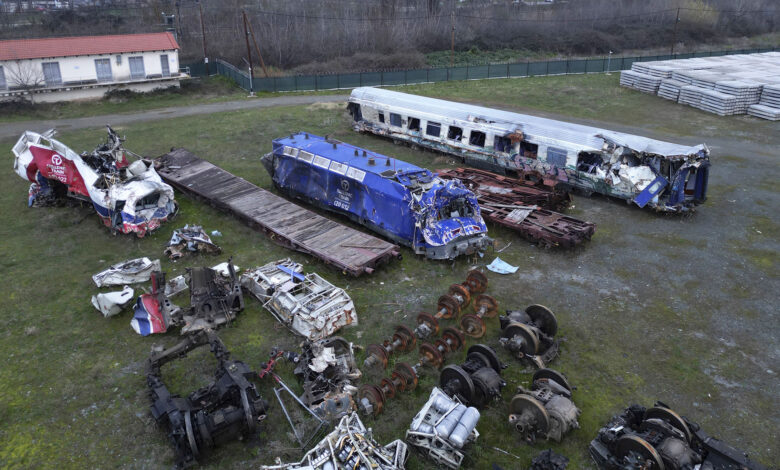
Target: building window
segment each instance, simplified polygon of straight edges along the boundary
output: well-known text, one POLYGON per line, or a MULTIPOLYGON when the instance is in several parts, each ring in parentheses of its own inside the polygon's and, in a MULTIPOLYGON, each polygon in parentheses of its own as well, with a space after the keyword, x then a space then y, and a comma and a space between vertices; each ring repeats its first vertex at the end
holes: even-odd
POLYGON ((509 153, 512 149, 512 145, 511 141, 508 137, 498 136, 494 136, 494 147, 496 151, 501 152, 509 153))
POLYGON ((486 138, 486 134, 483 132, 471 130, 469 140, 470 145, 481 147, 484 147, 486 138))
POLYGON ((116 65, 121 65, 122 63, 122 55, 116 55, 115 59, 116 65))
POLYGON ((538 145, 522 140, 520 147, 520 155, 526 158, 535 159, 537 158, 538 149, 538 145))
POLYGON ((413 131, 420 131, 420 120, 419 118, 409 117, 408 120, 408 130, 413 131))
POLYGON ((462 137, 463 132, 461 127, 454 126, 450 126, 449 125, 447 138, 451 140, 455 140, 459 141, 462 137))
POLYGON ((428 122, 426 128, 426 134, 433 137, 439 137, 441 132, 441 124, 436 122, 428 122))
POLYGON ((141 56, 134 56, 129 58, 129 62, 131 79, 136 79, 145 78, 145 73, 143 57, 141 56))
POLYGON ((4 70, 3 66, 0 66, 0 90, 3 90, 7 88, 7 84, 4 72, 4 70))
POLYGON ((565 168, 566 164, 566 159, 567 153, 565 149, 556 148, 552 147, 548 147, 546 155, 547 155, 546 159, 547 163, 554 165, 560 168, 565 168))
POLYGON ((113 81, 113 76, 110 59, 106 58, 107 59, 95 59, 95 66, 97 77, 97 82, 109 82, 113 81))
POLYGON ((45 82, 47 86, 58 86, 62 84, 62 80, 60 72, 59 63, 57 62, 43 62, 42 65, 44 76, 45 82))
POLYGON ((378 119, 380 123, 385 123, 385 117, 383 112, 378 112, 378 119))
POLYGON ((160 56, 162 75, 164 77, 168 77, 172 74, 170 74, 170 69, 168 59, 168 54, 164 54, 160 56))
POLYGON ((390 124, 394 126, 401 127, 402 125, 402 119, 400 115, 395 113, 390 113, 390 124))

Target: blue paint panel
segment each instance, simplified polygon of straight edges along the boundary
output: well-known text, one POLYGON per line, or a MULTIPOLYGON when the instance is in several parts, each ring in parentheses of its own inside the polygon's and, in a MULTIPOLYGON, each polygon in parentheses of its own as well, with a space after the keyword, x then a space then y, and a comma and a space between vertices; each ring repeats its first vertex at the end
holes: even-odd
POLYGON ((664 189, 668 185, 668 181, 664 178, 659 176, 654 180, 641 192, 634 198, 634 202, 641 208, 642 208, 652 199, 664 189))

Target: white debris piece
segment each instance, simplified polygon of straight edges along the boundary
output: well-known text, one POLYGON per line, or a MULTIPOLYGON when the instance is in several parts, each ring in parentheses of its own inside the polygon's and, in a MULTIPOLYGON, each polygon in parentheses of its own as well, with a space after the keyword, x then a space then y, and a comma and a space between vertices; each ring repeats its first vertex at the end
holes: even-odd
POLYGON ((342 418, 337 427, 304 456, 299 462, 284 464, 277 460, 277 465, 260 466, 264 470, 344 470, 361 469, 384 470, 403 470, 408 456, 408 447, 402 440, 396 440, 381 448, 372 437, 371 430, 366 428, 355 412, 342 418))
POLYGON ((457 469, 462 463, 464 455, 460 450, 468 443, 476 441, 479 435, 476 428, 481 413, 475 408, 466 406, 434 387, 428 400, 412 421, 410 428, 406 434, 406 441, 411 445, 417 448, 437 463, 452 469, 457 469))
POLYGON ((297 334, 312 340, 326 338, 342 327, 348 325, 357 325, 358 319, 353 301, 343 289, 336 287, 315 273, 303 274, 302 266, 288 259, 283 259, 245 272, 241 277, 241 286, 262 302, 264 307, 268 310, 283 324, 297 334))
POLYGON ((490 264, 486 266, 488 270, 501 274, 510 274, 515 273, 519 269, 517 266, 513 266, 500 259, 499 257, 496 257, 490 264))
POLYGON ((115 264, 91 277, 98 287, 116 285, 121 285, 137 283, 148 281, 151 277, 152 272, 157 271, 161 271, 161 266, 159 260, 152 261, 148 258, 144 257, 125 261, 115 264))
POLYGON ((91 301, 94 307, 102 313, 106 317, 110 317, 119 314, 123 308, 132 303, 134 296, 134 290, 128 286, 124 286, 123 291, 118 291, 105 293, 101 293, 92 296, 91 301))

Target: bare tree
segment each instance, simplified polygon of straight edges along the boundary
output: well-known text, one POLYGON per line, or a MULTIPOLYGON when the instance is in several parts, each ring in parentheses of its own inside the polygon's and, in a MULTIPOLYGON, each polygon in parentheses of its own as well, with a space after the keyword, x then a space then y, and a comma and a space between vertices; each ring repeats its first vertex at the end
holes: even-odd
POLYGON ((6 65, 6 80, 8 88, 21 90, 25 93, 21 97, 27 98, 32 102, 34 102, 33 94, 35 89, 43 87, 45 83, 43 71, 39 63, 27 60, 17 60, 12 63, 6 65))

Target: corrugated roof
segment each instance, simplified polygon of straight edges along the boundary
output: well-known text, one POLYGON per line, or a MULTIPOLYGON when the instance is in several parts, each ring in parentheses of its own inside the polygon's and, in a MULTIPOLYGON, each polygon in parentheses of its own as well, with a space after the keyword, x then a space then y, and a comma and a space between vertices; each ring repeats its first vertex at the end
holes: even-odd
POLYGON ((13 60, 86 55, 111 54, 180 49, 171 32, 94 36, 87 36, 8 40, 0 40, 0 61, 13 60))

